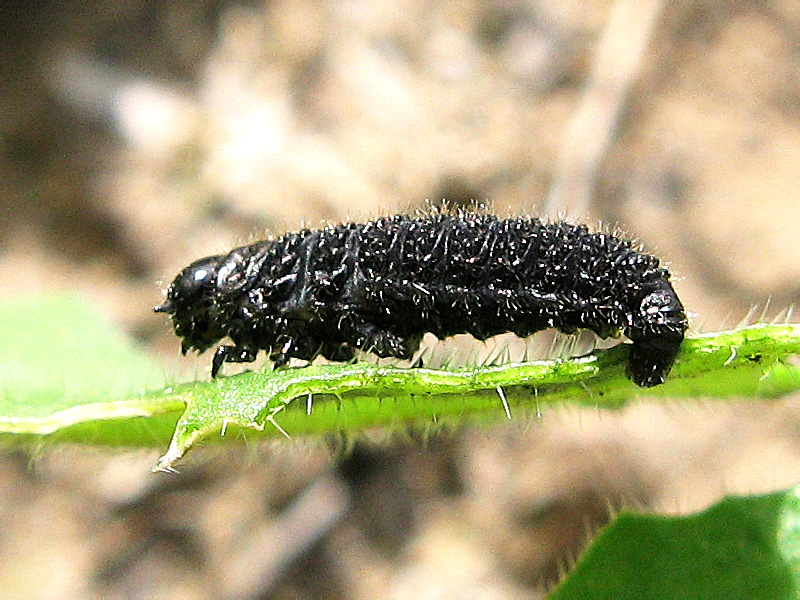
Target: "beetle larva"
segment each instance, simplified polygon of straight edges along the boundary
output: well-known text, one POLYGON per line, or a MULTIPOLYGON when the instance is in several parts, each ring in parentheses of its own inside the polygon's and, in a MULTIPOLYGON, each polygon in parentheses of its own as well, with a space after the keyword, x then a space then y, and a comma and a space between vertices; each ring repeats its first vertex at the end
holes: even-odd
POLYGON ((623 333, 633 342, 627 373, 636 384, 646 387, 662 383, 671 368, 687 328, 685 311, 657 257, 633 250, 629 241, 579 225, 520 217, 503 219, 487 214, 465 213, 411 217, 403 215, 292 233, 237 248, 227 254, 202 258, 185 268, 170 285, 165 303, 154 310, 170 314, 184 353, 191 349, 202 352, 227 336, 234 344, 218 346, 212 365, 213 378, 225 362, 253 362, 259 350, 266 350, 278 368, 293 358, 311 360, 319 354, 333 361, 353 360, 355 348, 370 351, 382 357, 411 358, 426 331, 441 339, 465 332, 480 340, 509 331, 521 337, 552 327, 568 334, 585 327, 603 338, 623 333))

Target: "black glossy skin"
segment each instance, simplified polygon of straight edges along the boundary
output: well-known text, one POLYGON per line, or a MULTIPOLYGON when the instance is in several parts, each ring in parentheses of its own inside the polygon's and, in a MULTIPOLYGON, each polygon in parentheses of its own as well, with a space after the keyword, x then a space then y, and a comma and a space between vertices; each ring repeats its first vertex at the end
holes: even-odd
POLYGON ((423 333, 431 332, 441 339, 464 332, 482 340, 509 331, 523 338, 543 329, 556 328, 568 334, 584 327, 605 338, 622 332, 633 342, 627 375, 638 385, 646 387, 662 383, 672 366, 688 325, 684 309, 657 258, 633 250, 630 243, 605 233, 590 233, 585 225, 546 223, 530 218, 499 219, 490 215, 466 213, 454 215, 437 214, 415 218, 402 215, 359 224, 346 224, 319 230, 305 230, 234 249, 228 254, 200 259, 183 270, 169 287, 166 302, 154 310, 170 314, 184 353, 191 349, 203 352, 227 336, 234 344, 218 346, 211 373, 214 378, 224 362, 251 362, 260 350, 266 350, 278 368, 293 358, 310 360, 320 354, 333 361, 352 360, 356 347, 383 356, 410 358, 418 348, 423 333))

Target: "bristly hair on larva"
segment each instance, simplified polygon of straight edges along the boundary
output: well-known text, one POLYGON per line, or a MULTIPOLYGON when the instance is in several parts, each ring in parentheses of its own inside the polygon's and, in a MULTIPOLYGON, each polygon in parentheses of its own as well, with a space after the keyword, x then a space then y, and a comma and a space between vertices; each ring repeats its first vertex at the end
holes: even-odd
POLYGON ((465 333, 481 340, 509 331, 522 338, 551 327, 568 334, 585 328, 604 338, 625 334, 632 342, 627 375, 638 385, 646 387, 662 383, 672 366, 687 328, 686 314, 658 258, 634 249, 631 242, 609 233, 592 232, 584 225, 522 217, 502 219, 482 212, 459 211, 453 214, 441 212, 414 216, 400 215, 295 232, 233 249, 226 254, 203 258, 186 267, 169 286, 166 301, 153 310, 170 314, 175 332, 182 340, 182 351, 204 351, 227 336, 234 344, 218 346, 211 367, 215 378, 224 362, 251 362, 264 349, 279 368, 294 358, 310 361, 319 355, 333 361, 353 361, 357 348, 383 357, 412 358, 426 331, 441 339, 465 333))

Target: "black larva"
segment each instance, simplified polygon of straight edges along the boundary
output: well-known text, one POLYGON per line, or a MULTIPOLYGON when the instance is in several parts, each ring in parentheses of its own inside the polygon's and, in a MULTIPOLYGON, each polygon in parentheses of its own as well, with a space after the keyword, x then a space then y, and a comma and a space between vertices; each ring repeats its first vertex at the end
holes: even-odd
POLYGON ((586 226, 524 218, 501 219, 487 214, 460 213, 455 215, 437 214, 415 218, 403 215, 286 234, 274 240, 261 241, 191 263, 170 285, 165 303, 153 310, 169 313, 185 354, 190 348, 201 352, 228 336, 234 345, 219 345, 213 360, 212 377, 216 376, 224 362, 251 362, 263 348, 279 368, 293 357, 309 361, 319 354, 333 361, 351 360, 357 347, 385 357, 411 358, 426 331, 441 339, 465 332, 481 340, 509 331, 521 337, 552 327, 567 333, 583 327, 604 338, 622 332, 633 342, 627 375, 641 387, 662 384, 673 363, 688 325, 684 309, 657 258, 631 249, 631 243, 605 233, 590 233, 586 226))

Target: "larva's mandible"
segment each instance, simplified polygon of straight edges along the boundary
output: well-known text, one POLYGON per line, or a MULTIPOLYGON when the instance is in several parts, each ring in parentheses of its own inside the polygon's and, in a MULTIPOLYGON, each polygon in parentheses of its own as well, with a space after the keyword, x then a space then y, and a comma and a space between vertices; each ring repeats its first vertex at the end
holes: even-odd
POLYGON ((310 360, 320 354, 334 362, 353 359, 355 348, 370 351, 382 357, 411 358, 426 331, 441 339, 465 332, 480 340, 509 331, 523 338, 549 327, 568 333, 585 327, 603 338, 623 333, 633 342, 627 375, 641 387, 662 384, 674 361, 687 328, 685 311, 657 257, 632 250, 631 243, 606 233, 590 232, 586 226, 527 218, 500 219, 488 214, 461 213, 387 217, 361 224, 351 223, 314 230, 307 229, 234 249, 227 254, 203 258, 186 267, 170 285, 165 303, 154 310, 170 314, 184 353, 191 349, 202 352, 227 336, 234 345, 219 345, 213 360, 212 377, 216 376, 224 362, 253 362, 259 350, 266 350, 277 367, 294 358, 310 360))

